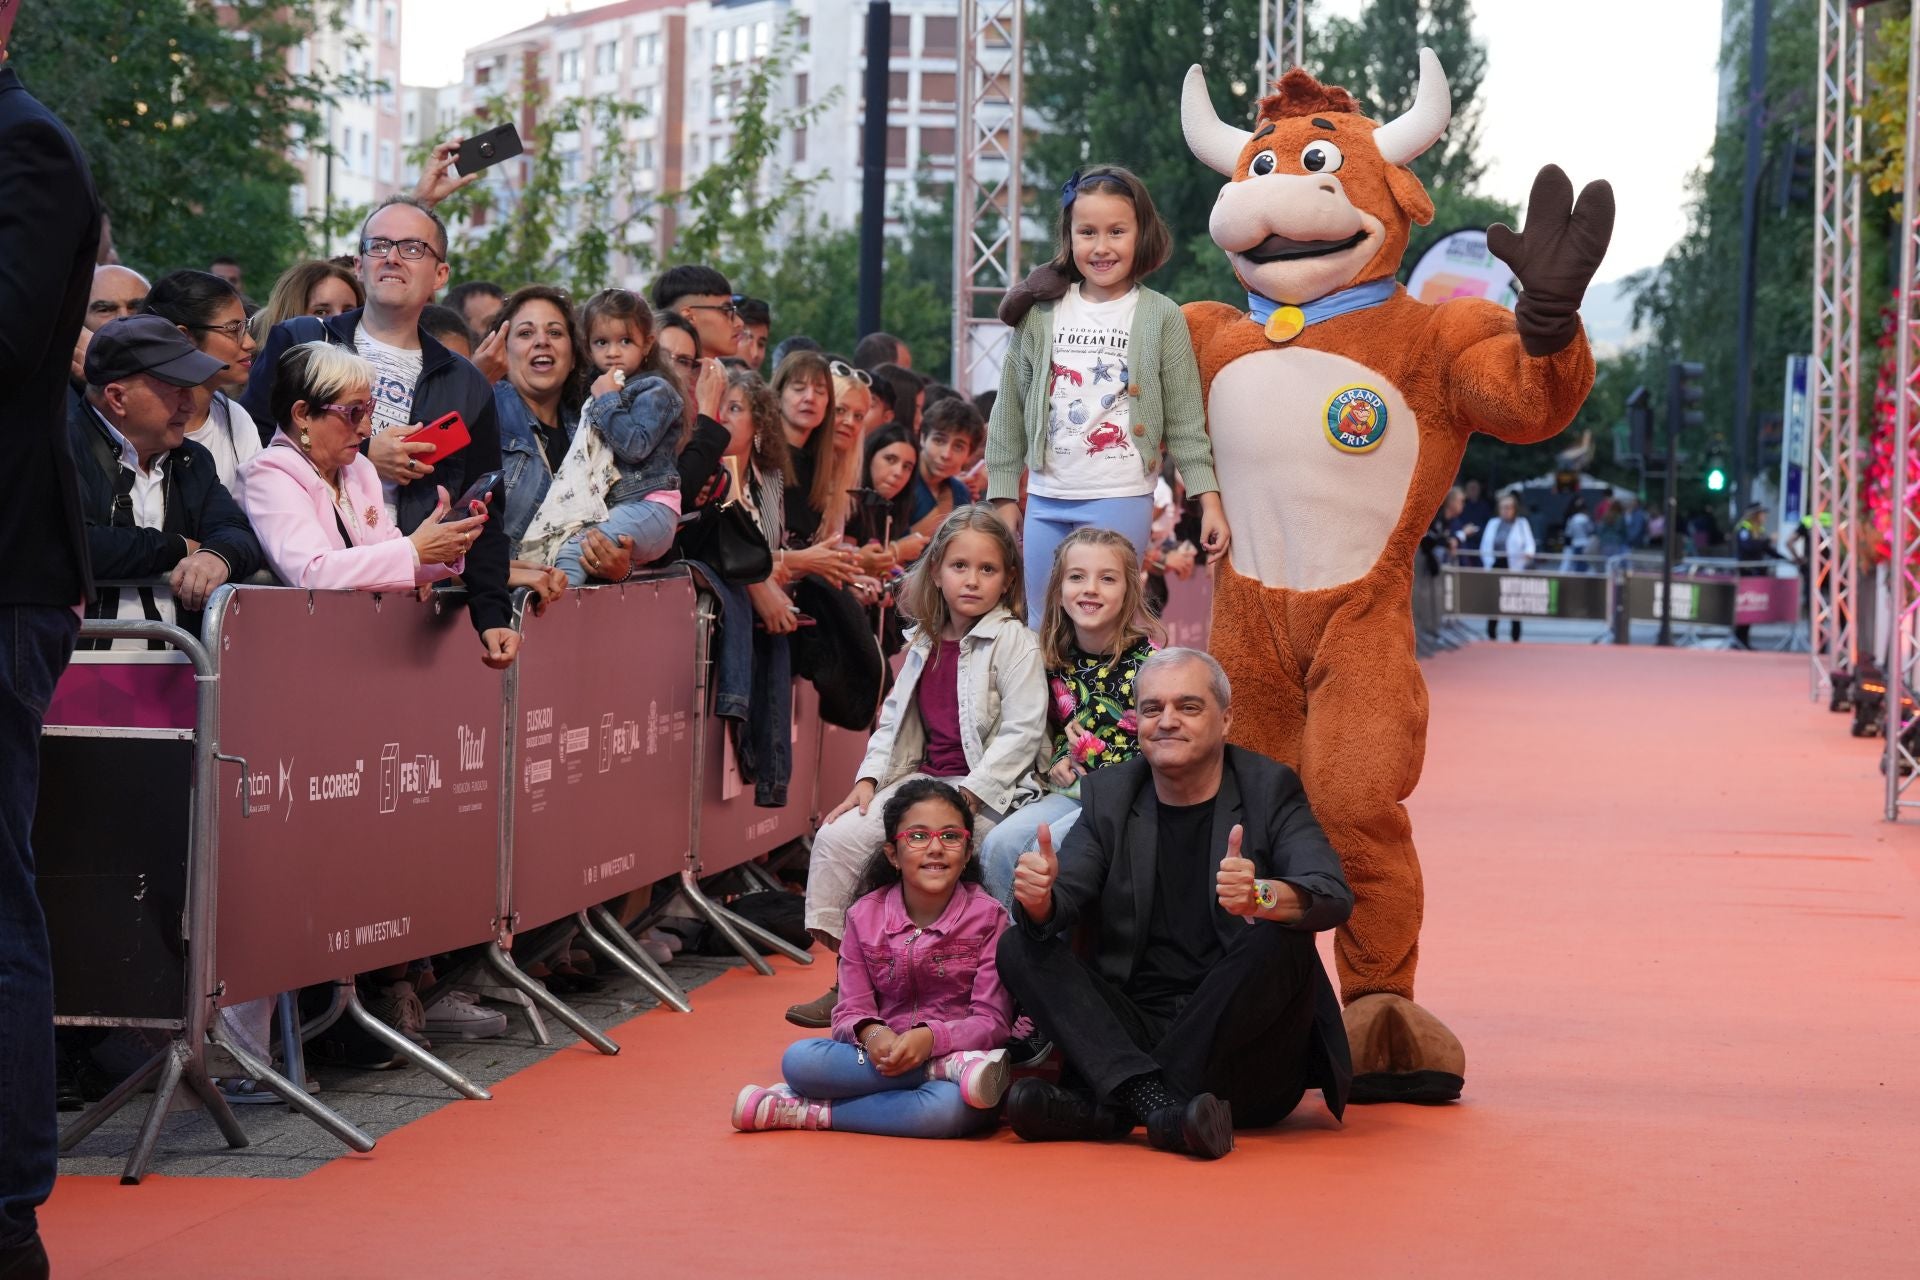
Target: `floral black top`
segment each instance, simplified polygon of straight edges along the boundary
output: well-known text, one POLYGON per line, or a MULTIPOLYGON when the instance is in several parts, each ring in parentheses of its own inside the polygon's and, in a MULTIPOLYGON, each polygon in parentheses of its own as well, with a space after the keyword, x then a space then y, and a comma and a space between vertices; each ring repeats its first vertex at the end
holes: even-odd
POLYGON ((1138 753, 1135 681, 1139 668, 1154 649, 1144 637, 1117 659, 1105 654, 1089 656, 1076 650, 1066 669, 1048 671, 1054 718, 1061 729, 1049 767, 1069 757, 1088 771, 1130 760, 1138 753))

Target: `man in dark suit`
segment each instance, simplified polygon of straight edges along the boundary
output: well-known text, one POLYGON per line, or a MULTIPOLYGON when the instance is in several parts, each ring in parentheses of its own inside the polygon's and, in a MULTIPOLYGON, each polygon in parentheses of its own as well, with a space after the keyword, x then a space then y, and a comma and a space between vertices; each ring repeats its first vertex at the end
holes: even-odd
POLYGON ((1336 1118, 1343 1114, 1352 1064, 1337 1001, 1312 936, 1344 922, 1353 896, 1292 769, 1226 744, 1232 690, 1218 662, 1201 651, 1173 647, 1150 657, 1135 677, 1141 756, 1090 774, 1082 783, 1083 813, 1056 858, 1044 826, 1039 851, 1023 854, 1014 875, 1015 923, 998 944, 1000 977, 1088 1089, 1022 1079, 1008 1096, 1008 1115, 1015 1132, 1027 1140, 1119 1138, 1143 1122, 1153 1146, 1211 1159, 1231 1151, 1234 1128, 1272 1125, 1291 1113, 1307 1088, 1319 1088, 1336 1118), (1080 924, 1092 930, 1090 960, 1077 956, 1068 939, 1080 924))
POLYGON ((246 579, 263 567, 263 553, 245 515, 220 480, 211 452, 184 436, 194 405, 193 390, 228 367, 197 349, 174 324, 158 316, 142 315, 113 320, 95 334, 85 359, 86 395, 70 412, 71 441, 78 467, 90 562, 100 581, 165 578, 166 586, 102 587, 88 616, 175 622, 196 635, 206 599, 224 582, 246 579))
POLYGON ((39 740, 45 709, 75 641, 79 608, 91 591, 65 411, 69 365, 86 306, 100 233, 100 213, 87 165, 69 131, 25 90, 5 59, 19 0, 0 0, 0 839, 0 1278, 18 1280, 48 1274, 34 1212, 51 1191, 57 1158, 50 956, 29 841, 39 782, 39 740))

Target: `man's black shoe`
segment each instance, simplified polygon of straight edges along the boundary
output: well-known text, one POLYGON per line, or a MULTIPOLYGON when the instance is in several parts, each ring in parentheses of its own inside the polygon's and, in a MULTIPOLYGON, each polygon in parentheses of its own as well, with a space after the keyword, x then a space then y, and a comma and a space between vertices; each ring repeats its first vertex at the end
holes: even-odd
POLYGON ((1232 1116, 1229 1104, 1209 1093, 1201 1093, 1183 1105, 1156 1110, 1147 1120, 1149 1144, 1159 1149, 1188 1154, 1207 1160, 1219 1159, 1230 1152, 1234 1145, 1232 1116))
POLYGON ((1036 1030, 1024 1036, 1014 1036, 1005 1043, 1009 1066, 1015 1069, 1036 1067, 1042 1064, 1051 1056, 1054 1046, 1050 1039, 1036 1030))
POLYGON ((1124 1137, 1133 1127, 1132 1117, 1121 1108, 1098 1104, 1088 1095, 1036 1078, 1025 1078, 1014 1082, 1006 1097, 1006 1113, 1013 1131, 1025 1141, 1112 1141, 1124 1137))
POLYGON ((0 1249, 0 1280, 47 1280, 50 1275, 50 1263, 40 1238, 36 1235, 21 1244, 0 1249))

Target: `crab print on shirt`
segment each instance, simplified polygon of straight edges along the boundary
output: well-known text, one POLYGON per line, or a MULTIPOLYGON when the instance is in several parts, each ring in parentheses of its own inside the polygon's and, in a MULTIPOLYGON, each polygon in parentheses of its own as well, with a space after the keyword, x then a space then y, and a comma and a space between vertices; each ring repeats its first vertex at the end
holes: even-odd
POLYGON ((1086 302, 1077 283, 1055 306, 1049 380, 1049 432, 1044 471, 1029 476, 1029 491, 1046 497, 1082 500, 1145 495, 1152 491, 1153 479, 1142 464, 1133 428, 1129 390, 1132 383, 1127 351, 1139 290, 1104 303, 1086 302))

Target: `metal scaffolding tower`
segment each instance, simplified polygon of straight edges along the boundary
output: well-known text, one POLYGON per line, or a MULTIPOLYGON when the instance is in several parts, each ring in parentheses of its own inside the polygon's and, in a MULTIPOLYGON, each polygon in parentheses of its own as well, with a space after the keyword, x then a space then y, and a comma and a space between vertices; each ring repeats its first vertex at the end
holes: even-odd
POLYGON ((1916 511, 1916 479, 1920 479, 1920 290, 1920 176, 1913 159, 1920 151, 1920 0, 1911 0, 1903 197, 1895 343, 1898 394, 1896 408, 1887 569, 1891 598, 1886 700, 1885 817, 1897 821, 1905 809, 1920 808, 1920 800, 1904 797, 1920 771, 1920 761, 1907 735, 1920 729, 1920 710, 1909 705, 1920 678, 1920 644, 1916 644, 1916 622, 1920 620, 1920 511, 1916 511))
POLYGON ((1254 92, 1251 96, 1255 102, 1270 91, 1272 83, 1289 69, 1304 64, 1304 14, 1307 0, 1263 0, 1260 10, 1259 52, 1254 92))
POLYGON ((1861 179, 1855 162, 1861 154, 1860 106, 1863 100, 1865 40, 1862 13, 1846 0, 1820 0, 1814 236, 1811 501, 1811 640, 1813 695, 1829 696, 1835 672, 1855 670, 1863 643, 1857 627, 1860 574, 1856 550, 1859 540, 1860 296, 1861 179))
POLYGON ((960 61, 954 238, 953 385, 969 395, 995 387, 1012 332, 994 315, 1000 299, 1020 276, 1024 99, 1024 37, 1023 0, 960 0, 960 61))

